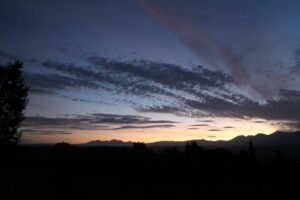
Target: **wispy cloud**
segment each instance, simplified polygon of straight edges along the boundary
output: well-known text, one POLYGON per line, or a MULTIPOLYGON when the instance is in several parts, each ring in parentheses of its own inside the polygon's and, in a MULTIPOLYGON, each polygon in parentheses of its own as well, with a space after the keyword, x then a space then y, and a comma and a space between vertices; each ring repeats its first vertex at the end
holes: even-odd
POLYGON ((152 128, 150 129, 155 128, 171 128, 176 126, 172 125, 152 125, 150 126, 123 126, 115 128, 109 129, 105 129, 108 130, 115 130, 130 129, 148 129, 152 128))
POLYGON ((59 135, 64 134, 62 135, 68 134, 72 134, 72 133, 64 131, 58 130, 49 130, 45 129, 47 130, 43 129, 41 130, 35 129, 25 129, 21 131, 24 131, 22 132, 26 134, 37 135, 59 135))
POLYGON ((263 120, 256 120, 252 122, 256 123, 267 123, 267 121, 263 120))
POLYGON ((209 135, 207 137, 211 138, 215 138, 217 137, 213 135, 209 135))
POLYGON ((44 94, 52 94, 56 93, 61 90, 74 89, 78 90, 83 89, 89 88, 90 89, 96 89, 101 86, 91 81, 85 79, 73 78, 68 76, 57 74, 37 74, 25 73, 24 75, 26 83, 31 87, 30 92, 44 94))
POLYGON ((171 11, 163 8, 159 3, 152 2, 145 0, 139 0, 138 2, 163 25, 176 35, 181 42, 188 47, 207 63, 209 65, 216 68, 221 69, 219 66, 222 65, 240 84, 245 85, 251 85, 255 89, 260 90, 254 84, 249 74, 242 65, 237 56, 233 54, 229 48, 221 42, 208 30, 202 27, 198 23, 197 25, 191 20, 187 21, 184 16, 180 13, 175 11, 174 10, 175 14, 171 11))
POLYGON ((200 127, 209 126, 208 124, 194 124, 190 126, 196 127, 200 127))
POLYGON ((110 130, 133 129, 139 129, 162 128, 168 128, 175 127, 174 123, 175 124, 179 122, 164 120, 152 120, 147 117, 135 115, 119 115, 99 113, 93 113, 95 114, 79 115, 74 115, 62 117, 53 117, 33 116, 28 116, 22 124, 22 127, 25 131, 25 133, 36 134, 68 134, 72 131, 79 130, 110 130))
POLYGON ((215 122, 213 120, 197 120, 200 122, 208 123, 215 122))
MULTIPOLYGON (((288 95, 286 94, 282 95, 280 99, 276 100, 269 100, 265 103, 262 104, 244 97, 240 98, 232 94, 232 102, 226 101, 224 99, 212 97, 206 97, 204 101, 186 100, 184 106, 177 107, 159 110, 159 112, 166 113, 171 113, 181 115, 197 117, 218 117, 239 118, 244 119, 259 118, 267 120, 275 121, 286 120, 295 122, 299 122, 300 110, 300 103, 297 90, 288 95)), ((157 112, 160 107, 153 107, 143 108, 143 112, 157 112)), ((262 123, 261 121, 255 122, 258 123, 262 123)))
POLYGON ((221 131, 220 129, 219 129, 210 129, 207 131, 214 131, 212 132, 221 131))
MULTIPOLYGON (((204 117, 222 117, 248 119, 257 118, 273 121, 289 121, 293 123, 284 125, 293 128, 293 124, 299 122, 300 109, 300 91, 288 89, 281 89, 277 98, 268 99, 263 103, 256 100, 242 93, 243 88, 229 75, 221 72, 207 69, 201 66, 196 66, 188 67, 174 64, 144 60, 127 60, 111 59, 95 55, 88 54, 83 58, 88 65, 75 65, 71 63, 64 63, 51 60, 41 61, 34 61, 52 72, 40 74, 25 73, 25 79, 31 89, 31 93, 45 95, 56 95, 74 101, 85 103, 107 104, 112 103, 93 99, 73 97, 62 93, 66 91, 93 91, 104 90, 108 93, 112 93, 119 96, 118 100, 127 102, 139 112, 144 113, 150 112, 157 113, 168 113, 176 115, 199 118, 204 117), (141 101, 134 99, 135 95, 148 101, 141 101)), ((214 122, 212 120, 199 120, 199 122, 208 123, 214 122)), ((256 120, 255 123, 263 123, 262 121, 256 120)))
MULTIPOLYGON (((188 69, 178 65, 142 60, 123 61, 105 58, 98 56, 87 56, 87 61, 91 67, 78 66, 68 63, 61 63, 49 60, 41 63, 44 67, 56 70, 58 74, 34 74, 26 73, 25 76, 27 81, 32 88, 34 92, 39 92, 45 94, 52 94, 64 90, 80 89, 84 90, 107 89, 108 92, 112 91, 123 95, 119 98, 129 98, 135 95, 149 98, 149 104, 141 104, 132 100, 132 105, 137 111, 142 112, 169 113, 181 116, 196 117, 213 117, 246 118, 259 118, 267 120, 288 120, 298 122, 300 113, 299 108, 300 91, 283 89, 280 92, 279 99, 275 100, 271 99, 264 103, 261 103, 241 94, 235 92, 239 90, 231 90, 230 87, 238 87, 232 77, 223 73, 206 69, 200 66, 188 69), (171 100, 167 104, 166 99, 171 100), (153 103, 159 100, 159 104, 153 103), (168 74, 167 78, 164 74, 168 74)), ((65 96, 73 101, 78 101, 91 103, 93 100, 69 97, 65 96)), ((209 123, 214 122, 211 120, 200 120, 200 122, 209 123)))
POLYGON ((223 128, 229 129, 234 128, 236 127, 232 126, 224 126, 223 128))

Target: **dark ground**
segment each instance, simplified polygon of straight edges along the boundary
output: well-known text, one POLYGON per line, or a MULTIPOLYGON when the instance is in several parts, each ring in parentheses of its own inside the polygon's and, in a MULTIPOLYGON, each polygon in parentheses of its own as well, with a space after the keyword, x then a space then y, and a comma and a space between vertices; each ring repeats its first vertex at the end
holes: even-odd
POLYGON ((103 147, 83 147, 79 148, 71 145, 61 143, 53 147, 41 147, 19 146, 15 148, 1 148, 1 161, 0 189, 0 199, 26 199, 33 200, 62 199, 109 199, 113 198, 146 199, 152 199, 160 197, 168 199, 205 199, 209 197, 216 197, 234 196, 240 199, 255 199, 263 197, 280 196, 286 197, 299 194, 300 190, 300 165, 277 152, 270 160, 262 161, 256 159, 255 151, 249 149, 236 155, 225 149, 204 150, 195 144, 189 144, 184 151, 179 151, 175 148, 168 148, 159 152, 155 152, 146 148, 143 144, 134 144, 133 148, 103 147))

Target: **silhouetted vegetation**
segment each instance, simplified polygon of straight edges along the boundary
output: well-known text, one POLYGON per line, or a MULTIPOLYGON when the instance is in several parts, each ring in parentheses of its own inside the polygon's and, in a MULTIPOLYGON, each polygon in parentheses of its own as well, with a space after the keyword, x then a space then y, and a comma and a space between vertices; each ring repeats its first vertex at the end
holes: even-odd
POLYGON ((93 147, 75 146, 64 142, 51 146, 38 146, 22 145, 18 147, 14 157, 6 160, 2 157, 1 171, 6 173, 1 173, 0 181, 3 191, 0 195, 0 199, 54 199, 58 198, 79 199, 100 199, 123 198, 138 199, 164 197, 169 198, 191 198, 195 196, 224 196, 229 195, 238 196, 244 199, 252 199, 266 195, 270 196, 275 195, 297 194, 300 188, 300 184, 296 184, 300 177, 299 164, 278 152, 269 160, 258 160, 253 142, 239 154, 235 154, 228 150, 223 148, 208 149, 200 147, 196 142, 190 142, 181 150, 175 147, 169 147, 157 149, 148 147, 143 143, 133 143, 133 147, 111 147, 103 146, 93 147))
POLYGON ((249 153, 251 161, 255 162, 256 160, 256 154, 254 146, 251 140, 249 143, 249 153))
POLYGON ((17 129, 19 129, 20 124, 24 118, 23 112, 27 104, 27 97, 28 89, 24 82, 22 75, 22 63, 16 61, 16 62, 8 64, 4 66, 0 66, 0 76, 1 74, 0 83, 0 145, 8 145, 15 144, 19 142, 21 135, 21 131, 17 129))

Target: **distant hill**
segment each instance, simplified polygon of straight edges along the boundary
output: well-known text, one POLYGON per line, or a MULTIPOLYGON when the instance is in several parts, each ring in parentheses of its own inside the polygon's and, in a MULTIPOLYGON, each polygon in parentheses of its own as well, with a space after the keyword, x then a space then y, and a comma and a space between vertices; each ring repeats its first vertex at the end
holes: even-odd
POLYGON ((267 146, 265 147, 272 146, 300 146, 300 131, 291 132, 287 132, 277 131, 272 134, 268 135, 262 134, 258 134, 254 136, 239 136, 225 143, 227 143, 232 146, 239 145, 247 144, 250 140, 251 141, 257 146, 267 146))
MULTIPOLYGON (((256 135, 252 136, 238 136, 228 141, 224 141, 220 140, 218 141, 196 140, 192 140, 197 142, 201 146, 222 147, 247 146, 250 140, 256 146, 263 146, 267 147, 276 146, 288 147, 295 146, 300 146, 300 131, 292 132, 287 132, 277 131, 272 134, 268 135, 260 133, 256 135)), ((113 147, 120 146, 131 146, 133 142, 124 142, 120 140, 116 140, 104 141, 97 140, 82 144, 78 144, 81 146, 115 146, 113 147)), ((158 142, 149 143, 146 145, 150 147, 169 146, 185 146, 186 143, 191 141, 162 141, 158 142)))
POLYGON ((93 140, 95 141, 91 141, 84 144, 77 144, 80 146, 108 146, 114 147, 123 146, 131 146, 132 144, 132 142, 124 142, 120 140, 113 140, 105 141, 97 140, 93 140))

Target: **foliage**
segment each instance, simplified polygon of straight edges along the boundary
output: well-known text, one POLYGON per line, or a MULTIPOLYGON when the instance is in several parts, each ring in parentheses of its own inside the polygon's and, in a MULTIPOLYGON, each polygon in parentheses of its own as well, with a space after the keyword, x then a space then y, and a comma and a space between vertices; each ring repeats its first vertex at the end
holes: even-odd
POLYGON ((20 140, 21 135, 21 131, 19 129, 21 123, 24 118, 24 110, 26 106, 28 101, 27 97, 28 93, 28 88, 25 84, 22 75, 22 63, 18 61, 13 62, 15 63, 9 63, 4 66, 0 66, 0 144, 3 145, 17 144, 20 140))

